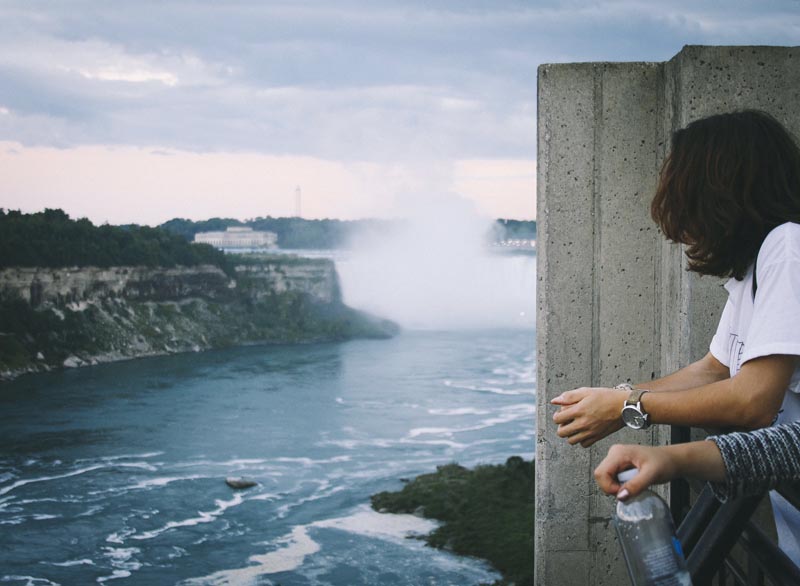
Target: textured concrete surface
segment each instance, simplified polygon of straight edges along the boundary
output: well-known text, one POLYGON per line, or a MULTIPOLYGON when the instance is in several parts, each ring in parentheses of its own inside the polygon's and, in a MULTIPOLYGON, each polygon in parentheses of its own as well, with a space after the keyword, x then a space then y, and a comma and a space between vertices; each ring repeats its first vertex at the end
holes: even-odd
POLYGON ((673 131, 702 116, 747 107, 766 109, 800 135, 800 49, 769 47, 686 47, 667 63, 611 63, 542 65, 539 70, 538 139, 538 257, 537 344, 538 350, 536 536, 536 582, 541 585, 627 583, 627 574, 609 521, 614 501, 598 493, 590 474, 613 441, 668 442, 669 429, 662 426, 646 432, 623 431, 588 450, 571 446, 556 436, 549 400, 565 390, 586 385, 609 386, 628 379, 638 383, 670 372, 705 354, 725 298, 720 280, 687 273, 681 248, 664 241, 648 216, 659 170, 673 131))

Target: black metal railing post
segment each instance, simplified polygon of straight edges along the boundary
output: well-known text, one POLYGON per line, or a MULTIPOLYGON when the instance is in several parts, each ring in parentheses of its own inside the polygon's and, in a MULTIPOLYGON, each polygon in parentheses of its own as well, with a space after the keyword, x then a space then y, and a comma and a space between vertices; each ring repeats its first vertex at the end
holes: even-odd
MULTIPOLYGON (((714 497, 710 487, 706 485, 678 528, 677 536, 687 557, 687 564, 695 586, 709 585, 716 576, 718 586, 725 586, 731 578, 734 586, 762 586, 767 583, 777 586, 800 586, 800 568, 770 539, 750 519, 765 495, 747 496, 721 503, 714 497), (743 568, 728 555, 737 543, 743 548, 747 561, 747 567, 743 568)), ((780 487, 780 494, 796 508, 800 501, 800 486, 786 485, 780 487)))

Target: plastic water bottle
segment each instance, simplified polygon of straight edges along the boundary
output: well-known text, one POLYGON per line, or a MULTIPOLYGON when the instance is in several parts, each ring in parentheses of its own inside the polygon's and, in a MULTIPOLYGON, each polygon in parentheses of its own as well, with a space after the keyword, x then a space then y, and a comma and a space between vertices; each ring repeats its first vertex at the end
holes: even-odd
MULTIPOLYGON (((692 582, 680 544, 677 538, 668 506, 659 496, 646 489, 638 495, 617 503, 614 523, 623 551, 631 581, 634 586, 691 586, 692 582)), ((618 481, 623 484, 639 473, 635 468, 618 473, 618 481)))

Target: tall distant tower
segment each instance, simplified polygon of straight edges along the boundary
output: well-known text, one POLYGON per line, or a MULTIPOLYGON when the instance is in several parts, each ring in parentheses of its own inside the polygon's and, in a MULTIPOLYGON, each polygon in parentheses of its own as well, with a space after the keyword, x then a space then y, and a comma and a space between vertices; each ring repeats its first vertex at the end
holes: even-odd
POLYGON ((301 196, 301 190, 300 186, 297 186, 295 192, 295 216, 299 218, 302 217, 301 196))

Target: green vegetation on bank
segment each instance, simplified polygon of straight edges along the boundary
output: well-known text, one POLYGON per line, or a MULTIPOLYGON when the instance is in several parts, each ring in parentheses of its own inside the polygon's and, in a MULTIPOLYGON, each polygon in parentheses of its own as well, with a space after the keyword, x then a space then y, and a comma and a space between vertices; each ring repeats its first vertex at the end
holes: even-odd
POLYGON ((15 267, 45 267, 52 268, 76 266, 80 267, 91 266, 102 267, 125 266, 171 267, 176 265, 193 266, 208 264, 218 266, 232 277, 234 269, 223 253, 208 245, 191 244, 184 239, 163 229, 138 226, 121 227, 108 225, 96 226, 86 219, 73 220, 61 209, 47 209, 42 212, 27 214, 0 208, 0 268, 15 267))
POLYGON ((488 560, 504 577, 495 585, 533 586, 534 496, 534 463, 515 456, 508 459, 505 465, 486 465, 470 470, 456 464, 436 467, 438 472, 417 477, 398 492, 382 492, 372 497, 372 507, 378 511, 394 513, 413 513, 441 521, 442 525, 425 538, 431 546, 446 549, 458 554, 477 557, 488 560))

